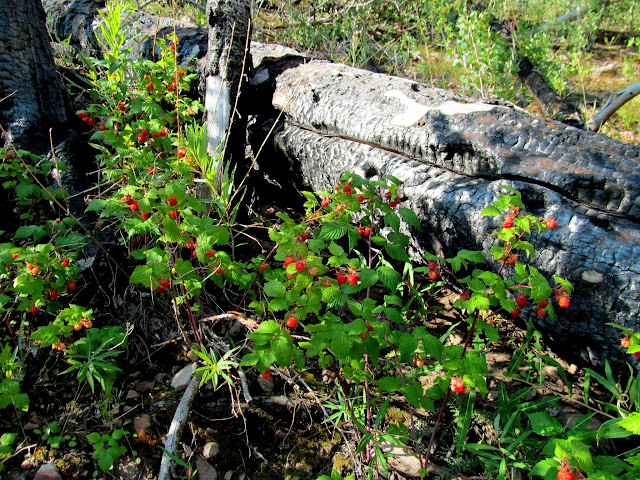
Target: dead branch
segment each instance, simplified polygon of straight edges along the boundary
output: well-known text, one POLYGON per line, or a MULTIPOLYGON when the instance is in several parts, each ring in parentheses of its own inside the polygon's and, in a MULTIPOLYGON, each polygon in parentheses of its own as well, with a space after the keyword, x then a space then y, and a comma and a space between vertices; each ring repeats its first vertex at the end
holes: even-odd
POLYGON ((176 452, 180 439, 182 431, 186 423, 189 414, 190 408, 199 390, 199 378, 193 376, 188 385, 176 410, 167 435, 164 452, 162 458, 158 480, 170 480, 172 477, 171 471, 174 463, 172 457, 176 457, 176 452))
POLYGON ((621 91, 612 94, 601 111, 590 120, 587 124, 587 128, 592 131, 598 131, 603 124, 619 109, 625 104, 639 94, 640 94, 640 82, 639 82, 621 91))

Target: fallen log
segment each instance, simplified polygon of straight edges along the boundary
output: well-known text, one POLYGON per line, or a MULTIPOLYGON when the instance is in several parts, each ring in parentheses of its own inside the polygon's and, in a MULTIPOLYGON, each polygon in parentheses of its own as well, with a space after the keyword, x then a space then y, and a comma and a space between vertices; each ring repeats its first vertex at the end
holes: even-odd
POLYGON ((253 139, 255 152, 260 150, 264 137, 257 126, 265 125, 267 131, 282 114, 280 129, 273 141, 273 149, 258 157, 258 169, 281 190, 274 194, 286 199, 293 188, 327 189, 345 169, 357 169, 366 174, 391 173, 405 182, 406 205, 412 207, 422 220, 422 232, 413 232, 414 255, 418 257, 427 250, 449 256, 461 248, 488 248, 496 220, 478 215, 493 199, 500 185, 507 183, 521 190, 529 210, 541 217, 555 216, 560 226, 552 234, 533 239, 539 251, 532 263, 547 276, 558 274, 571 280, 576 287, 571 309, 561 314, 555 324, 537 318, 537 322, 553 339, 598 365, 607 359, 619 362, 630 360, 618 343, 618 331, 606 325, 609 321, 639 331, 640 271, 640 148, 556 122, 546 120, 498 103, 485 103, 395 77, 304 58, 284 48, 252 44, 255 73, 243 102, 256 116, 253 139))
POLYGON ((557 274, 571 280, 576 287, 571 309, 561 312, 555 323, 538 318, 536 323, 566 350, 570 348, 597 365, 608 359, 621 362, 629 360, 618 343, 619 333, 605 323, 614 322, 637 331, 640 294, 640 175, 640 148, 558 123, 551 123, 510 107, 478 102, 407 80, 320 61, 311 61, 280 54, 269 57, 268 47, 253 46, 254 57, 263 61, 256 68, 256 78, 264 80, 259 85, 272 87, 272 105, 285 119, 275 138, 275 152, 258 159, 259 167, 269 178, 296 179, 300 189, 328 189, 345 170, 355 170, 366 176, 392 174, 404 182, 405 205, 413 209, 421 220, 422 232, 412 232, 415 258, 428 251, 451 257, 461 248, 488 250, 498 220, 479 215, 504 183, 519 188, 530 211, 539 217, 556 217, 560 226, 553 233, 533 237, 539 252, 532 263, 547 276, 557 274), (273 154, 285 155, 287 162, 274 162, 273 154), (285 172, 276 171, 288 164, 292 166, 285 172))

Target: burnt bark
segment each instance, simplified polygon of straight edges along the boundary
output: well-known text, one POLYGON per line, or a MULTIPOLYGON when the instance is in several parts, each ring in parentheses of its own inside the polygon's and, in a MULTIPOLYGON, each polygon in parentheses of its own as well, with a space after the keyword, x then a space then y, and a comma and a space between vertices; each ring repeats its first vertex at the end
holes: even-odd
POLYGON ((0 24, 4 26, 0 31, 0 121, 7 132, 9 140, 17 147, 40 153, 46 151, 49 145, 49 129, 55 143, 67 134, 66 127, 69 117, 69 106, 65 88, 57 72, 46 26, 46 16, 40 0, 0 0, 0 24))

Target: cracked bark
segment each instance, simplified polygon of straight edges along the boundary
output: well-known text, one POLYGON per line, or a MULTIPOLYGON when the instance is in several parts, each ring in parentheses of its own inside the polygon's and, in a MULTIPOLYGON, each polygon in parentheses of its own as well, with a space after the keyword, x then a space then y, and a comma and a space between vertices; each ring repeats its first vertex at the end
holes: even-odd
POLYGON ((14 145, 38 153, 42 153, 47 150, 49 143, 49 128, 55 142, 67 134, 66 127, 68 120, 68 105, 66 91, 56 69, 46 27, 46 16, 40 0, 0 0, 0 23, 3 27, 0 31, 0 120, 14 145))

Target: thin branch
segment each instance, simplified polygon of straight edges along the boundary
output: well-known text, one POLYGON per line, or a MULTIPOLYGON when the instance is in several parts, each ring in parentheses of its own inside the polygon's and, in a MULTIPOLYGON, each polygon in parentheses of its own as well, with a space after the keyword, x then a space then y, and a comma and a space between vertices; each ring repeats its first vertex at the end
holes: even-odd
POLYGON ((625 104, 639 94, 640 94, 640 82, 639 82, 621 91, 612 94, 601 111, 590 120, 587 124, 587 128, 592 131, 598 131, 603 124, 618 110, 625 104))
POLYGON ((192 404, 199 389, 199 378, 193 376, 188 385, 176 410, 168 432, 164 451, 161 462, 160 471, 158 476, 158 480, 169 480, 172 478, 171 471, 173 464, 173 460, 171 456, 175 457, 178 444, 179 443, 182 431, 186 423, 191 405, 192 404))

